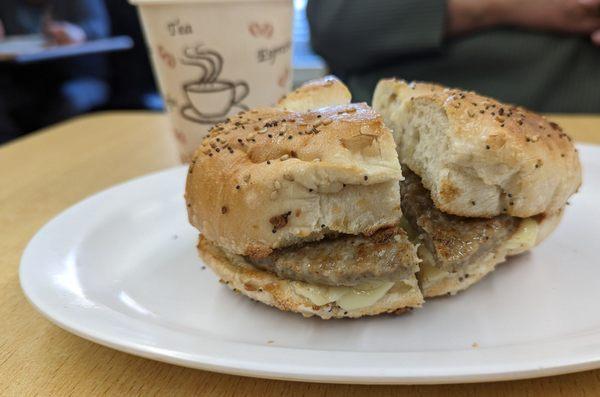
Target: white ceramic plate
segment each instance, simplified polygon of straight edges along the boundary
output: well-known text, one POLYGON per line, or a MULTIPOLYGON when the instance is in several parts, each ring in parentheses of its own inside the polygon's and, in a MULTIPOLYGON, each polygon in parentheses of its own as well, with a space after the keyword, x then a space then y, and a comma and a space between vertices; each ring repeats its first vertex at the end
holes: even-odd
POLYGON ((346 320, 303 319, 300 315, 281 312, 232 293, 199 261, 195 248, 197 233, 187 222, 183 193, 185 169, 181 167, 139 178, 94 195, 60 214, 37 233, 23 255, 20 271, 22 288, 35 307, 57 325, 85 338, 133 354, 190 367, 251 376, 298 380, 356 383, 436 383, 502 380, 558 374, 600 367, 600 257, 597 245, 600 234, 600 147, 582 146, 580 151, 584 165, 584 186, 568 206, 565 219, 554 235, 533 252, 512 259, 480 283, 454 297, 428 301, 422 309, 406 315, 346 320))

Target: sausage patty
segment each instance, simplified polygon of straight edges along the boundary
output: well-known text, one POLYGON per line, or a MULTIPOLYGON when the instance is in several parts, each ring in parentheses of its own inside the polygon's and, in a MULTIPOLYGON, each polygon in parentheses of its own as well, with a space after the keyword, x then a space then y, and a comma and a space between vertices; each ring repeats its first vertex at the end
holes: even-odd
POLYGON ((355 286, 368 281, 377 280, 399 280, 407 277, 418 271, 418 264, 419 260, 416 253, 416 248, 409 240, 406 232, 398 227, 393 227, 380 230, 370 236, 343 235, 301 245, 276 250, 266 258, 258 259, 247 258, 248 261, 258 268, 275 273, 281 278, 333 286, 355 286))
POLYGON ((504 215, 491 218, 472 218, 450 215, 442 212, 435 207, 431 199, 430 192, 422 185, 420 177, 403 165, 403 175, 406 179, 400 183, 401 197, 401 206, 403 214, 411 228, 416 232, 418 240, 432 253, 438 267, 448 271, 454 271, 476 261, 499 246, 510 238, 519 227, 521 219, 504 215))

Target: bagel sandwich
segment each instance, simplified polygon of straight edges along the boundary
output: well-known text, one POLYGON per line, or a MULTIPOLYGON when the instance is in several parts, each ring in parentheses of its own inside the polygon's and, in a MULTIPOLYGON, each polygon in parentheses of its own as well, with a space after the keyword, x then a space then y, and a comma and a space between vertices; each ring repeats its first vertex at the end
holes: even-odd
POLYGON ((255 109, 239 113, 224 123, 215 125, 197 150, 189 167, 185 196, 190 223, 201 232, 197 249, 203 259, 229 288, 248 297, 279 309, 322 318, 353 318, 384 313, 399 313, 421 306, 423 299, 416 277, 420 262, 416 247, 401 226, 401 204, 399 184, 402 174, 392 134, 379 115, 364 103, 351 104, 348 89, 335 78, 329 77, 304 85, 281 100, 276 107, 255 109))

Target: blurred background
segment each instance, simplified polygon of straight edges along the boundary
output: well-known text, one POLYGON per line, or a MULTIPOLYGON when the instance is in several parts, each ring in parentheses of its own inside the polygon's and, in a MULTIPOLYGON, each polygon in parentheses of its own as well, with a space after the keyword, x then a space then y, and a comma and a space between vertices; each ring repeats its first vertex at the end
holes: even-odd
MULTIPOLYGON (((295 0, 293 43, 294 85, 330 73, 336 74, 348 85, 357 101, 369 101, 375 84, 380 78, 389 77, 430 81, 476 91, 543 112, 600 113, 600 0, 310 0, 295 0)), ((0 0, 0 143, 4 143, 46 126, 89 112, 119 109, 143 109, 161 111, 163 106, 153 75, 136 9, 125 0, 0 0)))

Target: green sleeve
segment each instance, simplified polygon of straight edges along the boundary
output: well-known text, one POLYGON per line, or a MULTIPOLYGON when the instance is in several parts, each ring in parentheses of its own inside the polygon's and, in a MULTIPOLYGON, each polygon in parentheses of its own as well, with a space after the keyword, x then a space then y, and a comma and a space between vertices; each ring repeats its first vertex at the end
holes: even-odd
POLYGON ((440 48, 444 37, 446 8, 446 0, 309 0, 307 7, 307 17, 309 21, 313 49, 326 60, 332 70, 355 70, 371 66, 383 60, 393 58, 412 53, 434 51, 440 48))

